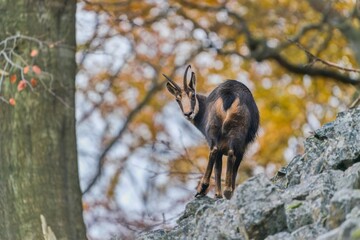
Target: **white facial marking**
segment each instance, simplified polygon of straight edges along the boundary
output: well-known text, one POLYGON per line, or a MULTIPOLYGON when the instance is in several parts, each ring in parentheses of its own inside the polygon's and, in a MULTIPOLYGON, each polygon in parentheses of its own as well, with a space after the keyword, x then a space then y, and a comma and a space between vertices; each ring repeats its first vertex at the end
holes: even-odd
POLYGON ((198 100, 195 96, 195 105, 194 110, 192 116, 193 114, 192 118, 193 120, 199 111, 199 105, 198 100))
POLYGON ((191 99, 186 95, 188 94, 184 93, 182 95, 182 101, 181 101, 183 109, 183 113, 185 114, 191 112, 192 108, 191 110, 191 99))

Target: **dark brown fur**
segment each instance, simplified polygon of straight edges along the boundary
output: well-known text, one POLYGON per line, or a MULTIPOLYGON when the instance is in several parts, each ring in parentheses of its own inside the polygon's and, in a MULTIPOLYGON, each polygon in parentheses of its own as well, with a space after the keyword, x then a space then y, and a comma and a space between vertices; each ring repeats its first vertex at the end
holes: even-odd
MULTIPOLYGON (((201 196, 205 195, 209 185, 212 169, 215 168, 216 197, 222 197, 221 186, 222 155, 227 155, 227 165, 224 194, 227 199, 231 198, 234 189, 238 169, 246 149, 247 145, 255 139, 259 124, 259 112, 250 90, 243 84, 234 80, 228 80, 222 83, 217 87, 207 96, 196 94, 195 88, 196 82, 193 72, 189 86, 184 86, 183 90, 168 78, 169 82, 167 86, 170 92, 178 98, 179 95, 191 96, 195 95, 196 99, 192 97, 191 102, 192 109, 188 112, 184 113, 203 134, 206 138, 210 148, 210 154, 207 168, 196 196, 201 196), (186 90, 186 94, 181 93, 186 90), (189 118, 193 115, 193 119, 189 118)), ((180 101, 178 101, 181 109, 183 109, 180 101)), ((184 85, 186 82, 186 73, 184 79, 184 85)))

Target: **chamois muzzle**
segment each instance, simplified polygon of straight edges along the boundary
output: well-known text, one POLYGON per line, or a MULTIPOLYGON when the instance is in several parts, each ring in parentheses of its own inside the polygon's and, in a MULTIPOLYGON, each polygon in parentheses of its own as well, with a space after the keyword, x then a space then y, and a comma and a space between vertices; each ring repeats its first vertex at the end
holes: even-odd
POLYGON ((189 111, 191 112, 184 113, 184 116, 188 118, 189 119, 191 119, 193 114, 193 111, 189 111))

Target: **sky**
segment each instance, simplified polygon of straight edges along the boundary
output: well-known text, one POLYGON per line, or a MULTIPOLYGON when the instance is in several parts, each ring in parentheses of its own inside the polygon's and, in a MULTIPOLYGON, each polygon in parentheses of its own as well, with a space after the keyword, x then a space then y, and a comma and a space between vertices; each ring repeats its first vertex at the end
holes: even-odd
MULTIPOLYGON (((159 196, 158 201, 151 201, 145 207, 137 189, 145 189, 154 172, 162 172, 161 166, 156 166, 148 160, 155 154, 160 154, 147 149, 141 149, 130 156, 126 162, 128 170, 122 174, 120 183, 116 188, 116 203, 126 209, 127 214, 137 217, 145 210, 152 209, 148 216, 144 216, 145 221, 154 217, 172 219, 169 223, 174 222, 185 206, 171 206, 172 201, 167 201, 169 196, 175 199, 181 199, 189 196, 189 192, 195 192, 196 181, 190 181, 187 186, 171 188, 166 196, 159 196)), ((105 120, 97 109, 84 121, 79 122, 87 112, 92 109, 92 105, 79 90, 76 95, 77 139, 78 146, 80 182, 82 189, 86 188, 88 183, 96 173, 98 158, 101 153, 101 137, 110 121, 115 134, 122 126, 124 119, 121 113, 115 112, 105 120)), ((84 67, 77 73, 76 84, 78 88, 84 88, 88 83, 90 77, 104 70, 116 71, 124 62, 130 47, 125 39, 115 35, 102 44, 102 51, 91 53, 78 51, 76 57, 77 63, 84 67)), ((165 127, 171 129, 171 137, 177 140, 178 148, 191 146, 205 140, 197 130, 193 131, 192 127, 182 116, 175 101, 165 107, 161 115, 154 121, 167 121, 165 127), (182 129, 183 124, 188 124, 191 128, 182 129)), ((112 30, 105 24, 107 16, 83 10, 83 3, 78 3, 76 19, 76 39, 78 45, 84 43, 93 36, 96 23, 100 23, 100 32, 106 33, 112 30)), ((117 164, 109 163, 104 169, 101 177, 90 193, 84 196, 84 201, 100 201, 102 196, 102 190, 110 181, 109 177, 115 174, 117 164)), ((111 232, 116 231, 113 224, 92 224, 89 234, 95 239, 102 239, 112 237, 111 232)), ((127 156, 129 150, 123 142, 131 141, 131 134, 126 134, 112 149, 109 154, 120 159, 127 156)), ((97 209, 93 212, 84 212, 85 223, 92 221, 94 215, 108 214, 104 209, 97 209)), ((153 180, 160 184, 165 184, 169 180, 166 174, 160 174, 153 180)), ((97 94, 95 93, 91 96, 93 101, 97 101, 97 94)), ((111 101, 116 97, 109 94, 107 101, 111 101)), ((167 156, 170 162, 172 156, 167 156)), ((130 92, 128 97, 135 93, 130 92)), ((104 87, 100 84, 99 88, 104 87)))

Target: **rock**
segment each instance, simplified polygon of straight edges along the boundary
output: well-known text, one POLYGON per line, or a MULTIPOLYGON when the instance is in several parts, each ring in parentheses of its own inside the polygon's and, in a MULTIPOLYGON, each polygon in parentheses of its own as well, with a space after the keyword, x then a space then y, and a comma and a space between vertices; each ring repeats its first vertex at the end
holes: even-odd
POLYGON ((181 217, 177 220, 178 225, 179 224, 184 220, 190 218, 194 218, 196 214, 200 209, 204 210, 214 204, 215 200, 206 196, 201 198, 196 198, 192 201, 187 204, 184 212, 181 217))
POLYGON ((281 191, 264 175, 259 175, 250 179, 245 183, 236 189, 233 197, 230 201, 239 211, 241 224, 242 223, 247 236, 252 239, 263 239, 267 236, 286 229, 286 219, 285 215, 284 202, 281 196, 281 191), (254 195, 254 190, 256 191, 254 195))
POLYGON ((286 222, 284 204, 281 198, 280 191, 263 175, 259 175, 250 179, 244 184, 237 188, 231 201, 224 200, 205 212, 203 216, 198 220, 194 235, 190 235, 194 239, 203 239, 207 236, 213 236, 217 239, 225 238, 226 239, 263 239, 268 235, 286 229, 286 222), (254 196, 254 189, 256 189, 256 196, 254 196))
POLYGON ((309 174, 314 175, 326 170, 333 169, 345 170, 346 169, 355 163, 360 161, 360 126, 359 122, 360 114, 360 109, 353 109, 343 113, 339 113, 337 119, 333 122, 316 131, 313 137, 308 138, 305 142, 305 153, 304 155, 307 166, 302 169, 309 172, 301 175, 306 178, 309 174))
POLYGON ((166 232, 162 229, 158 229, 160 230, 151 231, 153 232, 147 233, 145 234, 138 238, 140 239, 155 240, 160 239, 164 239, 166 235, 166 232))
POLYGON ((343 177, 337 181, 337 189, 360 189, 360 163, 356 163, 350 168, 345 171, 343 177))
POLYGON ((199 218, 193 234, 186 237, 190 237, 187 239, 206 239, 210 236, 215 239, 245 239, 243 227, 239 225, 240 219, 239 213, 237 209, 232 205, 228 206, 227 203, 223 202, 213 208, 208 210, 204 213, 203 217, 199 218))
POLYGON ((295 200, 290 203, 286 205, 285 206, 285 211, 287 223, 287 229, 292 232, 293 231, 305 225, 313 223, 312 212, 312 210, 309 202, 307 201, 303 201, 295 200))
POLYGON ((346 240, 359 240, 360 238, 360 206, 355 206, 350 213, 346 215, 346 221, 345 221, 338 227, 318 237, 317 240, 335 240, 339 239, 346 240))
POLYGON ((360 238, 360 218, 354 218, 356 219, 351 218, 342 223, 339 227, 322 235, 321 235, 316 239, 319 240, 339 240, 337 239, 346 240, 359 240, 360 238))
POLYGON ((354 207, 360 206, 360 190, 356 189, 357 190, 349 189, 342 189, 337 192, 331 200, 330 205, 330 212, 329 217, 327 223, 327 227, 331 229, 338 227, 345 219, 346 215, 352 211, 354 207))
POLYGON ((353 109, 339 114, 335 121, 326 124, 305 141, 305 153, 301 156, 296 156, 287 166, 280 169, 277 175, 270 179, 263 175, 256 175, 237 187, 231 200, 216 200, 206 197, 193 200, 187 204, 184 212, 173 229, 167 230, 156 230, 139 236, 139 239, 237 239, 295 240, 308 239, 328 240, 334 239, 360 239, 360 109, 353 109))
POLYGON ((274 235, 268 236, 268 237, 264 239, 267 240, 295 240, 295 238, 288 232, 282 232, 278 233, 274 235))
POLYGON ((328 231, 327 230, 317 224, 313 224, 309 225, 306 225, 296 230, 291 234, 295 240, 304 240, 315 239, 320 235, 321 235, 328 231))

